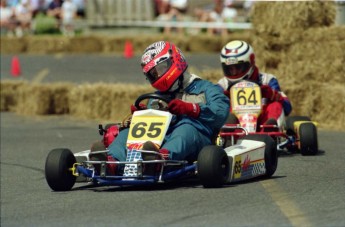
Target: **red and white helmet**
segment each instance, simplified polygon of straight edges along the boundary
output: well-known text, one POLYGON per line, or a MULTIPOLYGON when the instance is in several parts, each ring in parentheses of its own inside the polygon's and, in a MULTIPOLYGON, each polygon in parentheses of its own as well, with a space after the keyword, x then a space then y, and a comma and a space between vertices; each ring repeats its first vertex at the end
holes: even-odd
POLYGON ((141 61, 141 65, 144 73, 147 78, 150 82, 153 87, 162 92, 165 92, 169 90, 177 79, 184 73, 188 66, 188 65, 181 51, 173 44, 169 42, 165 41, 160 41, 152 44, 146 48, 142 56, 141 61))
POLYGON ((250 79, 254 71, 255 65, 255 55, 251 46, 247 43, 243 41, 236 40, 228 43, 222 48, 220 58, 224 75, 231 82, 235 82, 246 78, 250 79))

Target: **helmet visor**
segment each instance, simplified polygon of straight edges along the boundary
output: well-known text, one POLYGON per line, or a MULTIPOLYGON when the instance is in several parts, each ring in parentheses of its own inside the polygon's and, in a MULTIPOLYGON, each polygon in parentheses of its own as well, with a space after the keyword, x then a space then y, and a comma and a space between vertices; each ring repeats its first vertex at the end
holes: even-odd
POLYGON ((156 66, 151 69, 145 74, 147 78, 150 82, 151 84, 155 82, 157 80, 169 70, 171 66, 171 59, 169 58, 157 64, 156 66))
POLYGON ((225 76, 226 76, 232 79, 237 79, 241 77, 249 70, 251 66, 249 62, 244 62, 242 63, 235 64, 229 65, 224 64, 226 63, 222 63, 222 68, 225 76))

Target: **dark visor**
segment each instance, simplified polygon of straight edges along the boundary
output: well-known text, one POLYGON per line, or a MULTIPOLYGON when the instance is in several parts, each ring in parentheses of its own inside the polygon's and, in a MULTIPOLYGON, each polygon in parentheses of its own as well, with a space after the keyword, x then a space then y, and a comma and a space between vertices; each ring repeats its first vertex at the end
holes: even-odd
POLYGON ((250 67, 250 63, 249 62, 246 62, 242 63, 230 65, 227 65, 223 63, 222 64, 223 71, 225 75, 230 76, 235 76, 239 74, 241 74, 247 71, 250 67))
POLYGON ((159 63, 145 74, 147 78, 150 82, 151 84, 155 82, 157 80, 168 71, 171 66, 171 59, 169 58, 159 63))

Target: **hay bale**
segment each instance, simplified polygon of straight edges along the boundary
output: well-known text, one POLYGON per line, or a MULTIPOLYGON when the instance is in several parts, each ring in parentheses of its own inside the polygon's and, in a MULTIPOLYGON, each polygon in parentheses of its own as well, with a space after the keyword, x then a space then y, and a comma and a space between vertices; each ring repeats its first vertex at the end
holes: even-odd
POLYGON ((51 108, 51 90, 48 86, 44 86, 39 84, 28 84, 28 86, 24 86, 19 90, 18 95, 18 103, 16 107, 15 108, 15 112, 19 114, 28 115, 43 115, 47 114, 52 113, 51 108))
POLYGON ((330 84, 325 84, 323 83, 318 92, 319 96, 315 103, 314 119, 318 122, 320 122, 321 127, 334 130, 340 130, 344 131, 345 125, 345 93, 344 84, 336 84, 338 85, 330 84))
POLYGON ((0 45, 1 49, 1 53, 6 54, 13 54, 22 53, 26 51, 26 49, 27 43, 25 38, 15 38, 3 37, 2 35, 0 45))
POLYGON ((46 86, 51 90, 50 95, 51 93, 51 100, 50 107, 51 105, 50 111, 52 111, 48 114, 68 114, 69 112, 70 101, 69 100, 69 94, 72 89, 75 85, 74 85, 70 83, 58 83, 54 84, 50 84, 46 86))
POLYGON ((221 37, 217 36, 211 36, 213 37, 205 36, 199 36, 197 37, 191 37, 190 39, 189 46, 188 50, 191 52, 196 53, 215 52, 219 52, 223 46, 222 45, 222 41, 221 37))
POLYGON ((86 37, 82 36, 78 36, 69 39, 70 42, 67 50, 66 51, 74 53, 99 53, 103 51, 103 49, 102 38, 95 36, 90 36, 86 37))
POLYGON ((19 81, 5 80, 0 82, 0 90, 1 96, 0 94, 1 102, 0 111, 14 111, 18 103, 18 95, 19 91, 23 89, 23 87, 26 87, 28 83, 25 81, 19 81))
POLYGON ((68 48, 70 44, 70 40, 66 37, 60 37, 50 36, 46 35, 48 36, 32 36, 26 37, 27 43, 27 52, 32 53, 49 54, 51 53, 64 52, 69 49, 68 48))
MULTIPOLYGON (((119 53, 123 53, 124 49, 125 43, 127 40, 134 41, 131 39, 126 39, 125 37, 121 36, 105 36, 102 40, 102 47, 103 45, 102 51, 106 53, 112 53, 114 52, 119 53)), ((134 48, 135 50, 137 49, 135 48, 134 48)))
POLYGON ((147 85, 119 84, 112 84, 98 83, 93 85, 89 84, 83 84, 75 87, 71 90, 69 100, 70 98, 70 112, 72 115, 86 119, 99 119, 112 120, 116 119, 118 120, 124 118, 129 112, 129 107, 135 100, 138 96, 144 93, 152 92, 151 86, 147 85))
POLYGON ((260 33, 258 34, 264 33, 276 36, 284 35, 284 34, 288 35, 290 29, 297 29, 300 31, 310 28, 315 27, 329 26, 334 24, 335 16, 335 4, 331 1, 296 1, 298 2, 291 1, 276 1, 272 2, 258 2, 254 4, 253 11, 252 22, 255 32, 260 33))

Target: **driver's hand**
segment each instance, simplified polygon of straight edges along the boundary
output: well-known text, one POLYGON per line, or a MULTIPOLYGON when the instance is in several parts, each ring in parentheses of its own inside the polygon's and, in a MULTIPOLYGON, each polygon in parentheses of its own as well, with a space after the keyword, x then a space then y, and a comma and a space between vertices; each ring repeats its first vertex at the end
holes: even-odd
MULTIPOLYGON (((130 109, 132 114, 136 111, 139 110, 134 106, 136 105, 132 104, 131 105, 130 109)), ((144 104, 140 103, 139 105, 141 108, 142 109, 147 109, 147 106, 144 104)))
POLYGON ((282 98, 279 92, 276 91, 271 88, 270 86, 266 85, 262 85, 261 87, 262 97, 266 98, 271 101, 278 101, 282 99, 282 98))
POLYGON ((171 101, 168 106, 170 114, 171 113, 177 115, 186 115, 193 118, 197 118, 199 116, 200 112, 200 107, 198 104, 194 103, 185 102, 181 100, 177 99, 175 99, 171 101))

